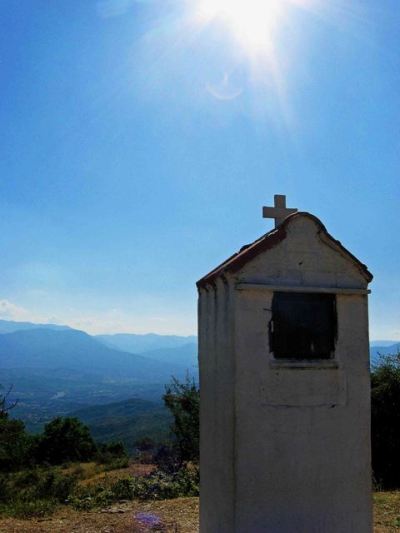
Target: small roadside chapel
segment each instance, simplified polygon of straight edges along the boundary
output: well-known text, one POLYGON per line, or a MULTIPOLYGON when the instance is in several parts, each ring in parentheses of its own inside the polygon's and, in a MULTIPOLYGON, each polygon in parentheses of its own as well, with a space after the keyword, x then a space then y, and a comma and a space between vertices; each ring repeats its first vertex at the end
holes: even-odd
POLYGON ((199 356, 201 397, 200 416, 200 533, 367 533, 372 531, 370 443, 370 394, 368 316, 368 284, 373 279, 366 266, 330 235, 321 221, 312 214, 286 208, 285 196, 275 195, 275 207, 263 209, 264 216, 275 218, 275 228, 239 251, 198 281, 199 303, 199 356))

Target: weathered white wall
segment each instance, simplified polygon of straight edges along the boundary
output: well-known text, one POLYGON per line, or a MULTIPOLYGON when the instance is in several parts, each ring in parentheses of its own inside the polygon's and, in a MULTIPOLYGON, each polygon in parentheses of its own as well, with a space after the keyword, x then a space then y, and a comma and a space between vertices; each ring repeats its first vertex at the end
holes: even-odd
POLYGON ((348 258, 344 256, 338 247, 334 248, 322 233, 318 233, 318 227, 312 219, 307 217, 299 217, 293 219, 287 228, 287 238, 266 253, 256 257, 238 274, 237 279, 247 281, 294 285, 335 287, 348 288, 366 288, 367 282, 354 263, 350 262, 348 258))
POLYGON ((200 292, 199 303, 199 359, 201 397, 200 410, 200 452, 201 474, 200 488, 201 494, 200 517, 201 531, 215 531, 226 533, 234 531, 234 505, 235 497, 234 460, 235 440, 234 427, 235 411, 234 386, 235 372, 235 358, 233 354, 234 318, 232 299, 234 295, 234 287, 219 280, 216 285, 200 292))
POLYGON ((266 310, 270 295, 243 290, 237 306, 236 441, 237 459, 236 474, 236 532, 259 531, 282 533, 300 532, 305 533, 366 533, 371 530, 371 496, 368 346, 364 339, 367 317, 365 296, 338 296, 339 338, 336 350, 338 368, 323 368, 316 366, 304 369, 271 367, 269 363, 268 335, 266 329, 266 310))
POLYGON ((367 533, 371 530, 370 407, 367 296, 337 294, 338 332, 334 366, 312 362, 307 368, 286 368, 269 353, 268 326, 273 292, 264 288, 238 290, 235 284, 246 282, 296 286, 366 288, 367 282, 354 263, 320 239, 315 222, 308 218, 297 217, 289 226, 287 238, 274 248, 252 260, 236 275, 200 291, 199 300, 200 383, 201 391, 201 516, 200 529, 202 533, 367 533))

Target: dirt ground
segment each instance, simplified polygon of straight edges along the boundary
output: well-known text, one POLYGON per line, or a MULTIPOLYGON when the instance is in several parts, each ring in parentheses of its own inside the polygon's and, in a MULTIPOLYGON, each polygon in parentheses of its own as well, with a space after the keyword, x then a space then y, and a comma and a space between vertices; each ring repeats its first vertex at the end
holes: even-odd
POLYGON ((152 502, 132 502, 122 503, 100 511, 75 511, 69 508, 63 508, 50 517, 46 518, 25 520, 11 519, 0 519, 0 533, 29 533, 33 532, 60 533, 142 533, 158 531, 165 533, 194 533, 198 531, 198 498, 179 498, 174 500, 167 500, 152 502), (145 523, 153 519, 156 523, 152 528, 145 523))
MULTIPOLYGON (((198 498, 179 498, 174 500, 167 500, 155 502, 124 502, 106 509, 87 512, 73 510, 69 508, 63 508, 48 518, 24 520, 12 519, 0 519, 0 533, 115 533, 147 533, 157 531, 164 533, 198 533, 198 498)), ((374 533, 400 533, 400 491, 376 493, 374 497, 374 509, 375 521, 374 533)))
POLYGON ((394 491, 392 492, 376 492, 374 495, 374 533, 400 533, 400 491, 394 491))

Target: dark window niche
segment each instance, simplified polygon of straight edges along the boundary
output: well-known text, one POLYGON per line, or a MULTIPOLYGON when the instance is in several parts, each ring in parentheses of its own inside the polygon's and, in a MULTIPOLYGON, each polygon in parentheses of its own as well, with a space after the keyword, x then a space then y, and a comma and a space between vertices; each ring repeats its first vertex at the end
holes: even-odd
POLYGON ((337 333, 336 294, 281 292, 275 292, 273 296, 272 309, 272 317, 269 324, 270 350, 276 359, 294 359, 298 360, 323 359, 333 358, 337 333))

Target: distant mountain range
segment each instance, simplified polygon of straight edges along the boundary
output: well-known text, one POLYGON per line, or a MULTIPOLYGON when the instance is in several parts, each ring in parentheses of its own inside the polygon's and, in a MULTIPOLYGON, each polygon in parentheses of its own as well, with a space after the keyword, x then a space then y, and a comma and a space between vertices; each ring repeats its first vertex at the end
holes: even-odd
POLYGON ((191 336, 160 335, 152 333, 148 334, 125 334, 103 335, 97 335, 94 337, 101 341, 108 346, 119 349, 126 352, 137 353, 147 352, 162 349, 172 349, 184 346, 185 345, 197 345, 197 336, 191 336))
POLYGON ((161 363, 150 358, 110 348, 94 338, 83 332, 71 329, 65 330, 42 329, 22 330, 0 335, 0 368, 68 369, 108 378, 129 379, 139 381, 154 382, 167 381, 173 373, 182 374, 182 369, 178 365, 165 362, 161 363))
POLYGON ((186 344, 173 348, 161 348, 142 353, 141 355, 162 362, 186 367, 190 374, 197 374, 198 368, 198 348, 197 343, 186 344))
POLYGON ((400 352, 400 341, 396 342, 397 341, 376 341, 376 343, 371 343, 370 348, 370 352, 371 364, 374 365, 378 363, 381 356, 390 355, 396 354, 400 352))
MULTIPOLYGON (((89 424, 97 438, 111 439, 123 435, 131 442, 133 438, 140 438, 144 427, 153 435, 160 434, 165 430, 167 417, 161 399, 166 384, 170 383, 173 376, 183 380, 187 372, 197 379, 197 337, 191 336, 121 334, 91 336, 84 332, 64 326, 0 320, 0 384, 6 387, 14 385, 12 396, 19 399, 18 405, 13 411, 13 416, 23 419, 31 431, 40 430, 46 422, 55 416, 76 413, 89 424), (157 433, 159 424, 161 433, 157 433)), ((376 364, 380 355, 398 353, 400 342, 384 340, 371 342, 371 363, 376 364)))
POLYGON ((182 380, 188 371, 192 376, 197 377, 197 345, 195 337, 144 335, 142 343, 140 335, 129 335, 139 348, 149 347, 154 350, 140 354, 126 351, 99 337, 91 336, 84 332, 63 326, 14 322, 1 320, 0 325, 0 384, 6 387, 13 385, 12 397, 20 399, 18 405, 13 411, 13 415, 23 419, 31 431, 40 430, 45 423, 55 416, 64 415, 80 409, 128 400, 160 402, 166 384, 171 383, 172 375, 182 380))
POLYGON ((135 334, 99 335, 94 337, 109 347, 131 353, 139 354, 145 357, 164 363, 172 364, 180 366, 185 366, 187 370, 192 373, 197 373, 197 337, 193 336, 184 337, 168 335, 159 335, 152 333, 143 335, 135 334))
POLYGON ((370 347, 383 347, 392 346, 398 344, 400 344, 400 341, 390 340, 373 340, 375 341, 370 341, 370 347))
POLYGON ((68 326, 51 324, 37 324, 29 322, 19 322, 3 320, 0 320, 0 334, 16 332, 17 331, 36 329, 42 329, 63 330, 67 330, 72 329, 68 326))

